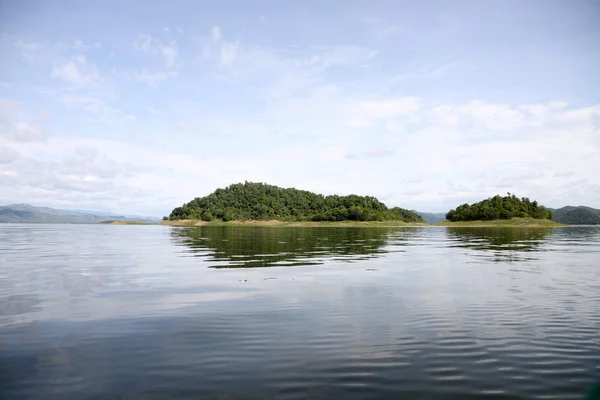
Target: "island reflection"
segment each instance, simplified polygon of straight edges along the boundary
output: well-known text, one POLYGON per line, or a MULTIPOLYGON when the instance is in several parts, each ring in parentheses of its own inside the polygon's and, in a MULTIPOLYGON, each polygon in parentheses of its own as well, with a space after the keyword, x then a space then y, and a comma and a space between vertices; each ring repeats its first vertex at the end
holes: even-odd
POLYGON ((172 238, 176 243, 188 247, 195 256, 203 257, 213 262, 212 268, 239 268, 314 265, 322 264, 326 260, 336 260, 348 262, 377 257, 389 252, 384 248, 388 242, 389 235, 394 232, 394 228, 361 228, 347 227, 341 228, 313 227, 273 228, 236 226, 226 227, 189 227, 172 230, 172 238))
POLYGON ((539 246, 552 231, 552 228, 509 228, 505 227, 493 228, 448 227, 447 230, 450 239, 460 242, 455 246, 481 250, 520 251, 531 251, 536 250, 539 246))

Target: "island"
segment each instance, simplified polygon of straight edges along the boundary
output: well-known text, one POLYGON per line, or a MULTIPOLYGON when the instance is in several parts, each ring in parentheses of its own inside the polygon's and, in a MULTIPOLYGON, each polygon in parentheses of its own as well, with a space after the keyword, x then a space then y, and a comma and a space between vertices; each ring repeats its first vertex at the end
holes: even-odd
POLYGON ((506 197, 498 195, 472 204, 465 204, 461 205, 455 209, 450 210, 446 215, 447 222, 441 223, 437 225, 450 226, 539 226, 545 227, 550 226, 561 226, 562 224, 552 220, 552 212, 544 206, 539 205, 537 201, 532 201, 526 197, 520 198, 513 194, 507 193, 506 197))
POLYGON ((104 220, 100 222, 100 224, 111 225, 147 225, 150 223, 138 221, 124 220, 104 220))
POLYGON ((398 207, 390 208, 373 196, 362 196, 353 194, 345 196, 335 195, 324 195, 293 188, 284 188, 264 183, 246 182, 218 189, 204 197, 196 198, 187 203, 175 208, 168 217, 163 218, 163 223, 174 225, 184 225, 208 223, 230 222, 265 225, 310 225, 317 224, 346 225, 350 224, 379 225, 397 225, 426 223, 420 215, 412 211, 398 207))

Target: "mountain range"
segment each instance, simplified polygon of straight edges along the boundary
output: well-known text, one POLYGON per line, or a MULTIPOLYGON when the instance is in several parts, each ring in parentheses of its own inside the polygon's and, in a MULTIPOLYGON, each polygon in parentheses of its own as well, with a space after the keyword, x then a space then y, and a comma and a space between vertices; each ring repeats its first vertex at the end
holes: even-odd
MULTIPOLYGON (((0 206, 0 223, 70 223, 93 224, 109 220, 132 221, 146 223, 153 223, 159 221, 156 217, 133 215, 122 215, 99 211, 82 210, 78 209, 74 210, 57 209, 46 207, 37 207, 27 204, 13 204, 5 206, 0 206)), ((558 209, 549 209, 553 214, 554 221, 570 225, 593 225, 600 224, 600 210, 585 206, 566 206, 558 209)), ((445 213, 416 212, 429 224, 434 224, 446 221, 445 213)))
POLYGON ((415 212, 420 215, 424 219, 427 224, 436 224, 438 223, 447 221, 445 217, 446 213, 442 213, 422 212, 412 210, 415 212))
POLYGON ((553 215, 552 219, 557 222, 573 225, 593 225, 600 224, 600 209, 596 209, 584 206, 566 206, 558 209, 549 209, 553 215))
POLYGON ((158 218, 145 216, 131 215, 122 215, 96 211, 82 210, 71 210, 57 209, 46 207, 37 207, 26 204, 11 204, 13 205, 0 206, 0 223, 69 223, 92 224, 108 220, 132 221, 146 223, 152 223, 158 221, 158 218))

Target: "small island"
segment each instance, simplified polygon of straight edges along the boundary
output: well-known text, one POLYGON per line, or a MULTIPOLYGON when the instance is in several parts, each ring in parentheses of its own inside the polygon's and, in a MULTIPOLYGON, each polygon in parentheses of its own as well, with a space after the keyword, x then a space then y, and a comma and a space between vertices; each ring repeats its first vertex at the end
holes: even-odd
POLYGON ((327 196, 293 188, 281 188, 270 184, 247 182, 234 184, 223 189, 219 189, 204 197, 197 198, 174 209, 168 217, 163 218, 163 223, 174 225, 198 225, 204 223, 224 223, 229 222, 262 225, 310 226, 320 224, 326 224, 334 226, 358 225, 371 226, 417 224, 426 223, 420 215, 412 211, 398 207, 389 208, 375 197, 369 196, 350 195, 346 196, 332 195, 327 196))
POLYGON ((544 206, 539 205, 537 201, 532 201, 525 197, 519 199, 516 195, 508 193, 505 197, 498 195, 470 205, 464 204, 450 211, 446 215, 446 219, 449 221, 438 224, 444 226, 478 226, 482 227, 497 226, 543 227, 560 226, 563 225, 552 220, 552 212, 544 206))
POLYGON ((104 220, 98 223, 101 223, 99 224, 114 225, 147 225, 150 223, 140 221, 132 220, 104 220))
MULTIPOLYGON (((324 226, 340 227, 351 226, 377 227, 417 225, 422 226, 429 226, 418 212, 398 207, 389 208, 374 196, 346 195, 324 195, 302 190, 246 181, 218 189, 206 196, 196 198, 178 207, 174 208, 168 217, 163 217, 161 224, 181 226, 222 225, 266 226, 273 227, 324 226)), ((435 223, 436 226, 481 227, 546 227, 563 226, 563 224, 552 220, 553 215, 551 210, 525 197, 521 198, 509 193, 505 196, 498 195, 472 204, 463 204, 445 214, 446 221, 435 223)))

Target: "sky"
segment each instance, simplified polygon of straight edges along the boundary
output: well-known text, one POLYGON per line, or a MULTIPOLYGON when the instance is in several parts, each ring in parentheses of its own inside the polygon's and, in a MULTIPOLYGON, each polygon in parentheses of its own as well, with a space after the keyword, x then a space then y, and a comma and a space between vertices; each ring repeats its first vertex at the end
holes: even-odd
POLYGON ((167 1, 0 1, 0 204, 23 203, 49 207, 88 209, 157 216, 168 215, 174 207, 233 183, 253 181, 329 194, 374 195, 388 205, 424 211, 446 211, 461 204, 509 192, 533 199, 547 206, 584 205, 600 208, 600 4, 594 0, 464 1, 167 1))

